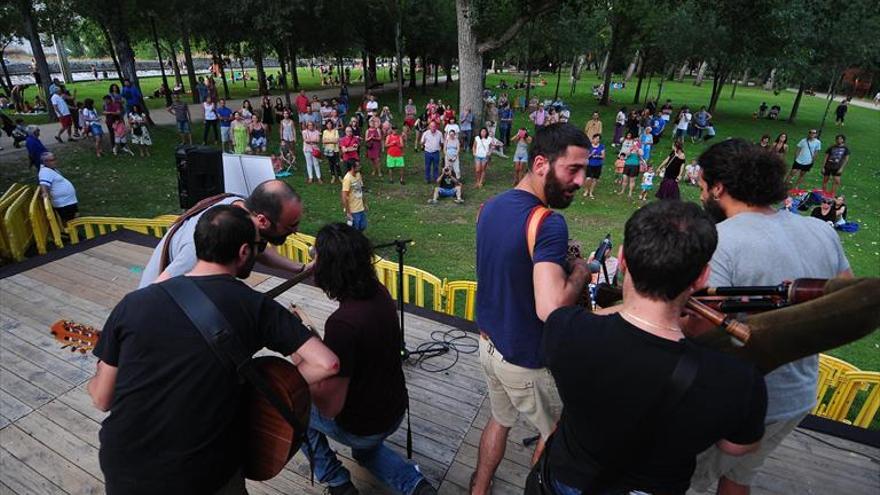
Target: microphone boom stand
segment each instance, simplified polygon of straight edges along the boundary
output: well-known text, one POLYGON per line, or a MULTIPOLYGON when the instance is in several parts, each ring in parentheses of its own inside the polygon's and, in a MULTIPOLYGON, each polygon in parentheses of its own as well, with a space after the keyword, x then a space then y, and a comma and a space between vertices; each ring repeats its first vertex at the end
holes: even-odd
MULTIPOLYGON (((412 356, 425 354, 440 355, 449 352, 449 347, 445 345, 441 347, 432 346, 426 349, 411 351, 407 349, 405 337, 405 317, 404 294, 404 259, 407 249, 407 245, 413 243, 412 239, 397 240, 375 246, 374 249, 379 249, 394 246, 397 253, 398 268, 397 279, 397 303, 400 316, 400 347, 401 359, 405 361, 412 356)), ((436 293, 434 297, 440 297, 436 293)))

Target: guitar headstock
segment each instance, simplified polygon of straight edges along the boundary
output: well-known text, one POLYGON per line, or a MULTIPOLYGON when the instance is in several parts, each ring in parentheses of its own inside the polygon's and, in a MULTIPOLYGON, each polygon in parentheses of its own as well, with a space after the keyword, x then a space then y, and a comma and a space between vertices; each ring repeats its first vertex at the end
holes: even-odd
POLYGON ((73 351, 77 351, 84 353, 91 351, 97 343, 100 337, 101 332, 93 327, 66 320, 59 320, 51 326, 51 332, 55 339, 61 343, 63 348, 69 348, 73 351))

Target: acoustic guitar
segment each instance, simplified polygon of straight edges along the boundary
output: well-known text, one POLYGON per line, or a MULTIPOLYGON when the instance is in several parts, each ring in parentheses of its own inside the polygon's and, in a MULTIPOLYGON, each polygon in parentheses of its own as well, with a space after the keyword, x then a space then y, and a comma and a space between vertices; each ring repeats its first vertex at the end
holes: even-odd
MULTIPOLYGON (((243 398, 245 435, 246 440, 243 471, 246 478, 257 481, 263 481, 274 477, 283 469, 301 446, 299 440, 305 432, 295 432, 292 426, 266 398, 247 381, 244 381, 245 392, 243 398)), ((253 364, 281 401, 293 412, 299 423, 308 428, 311 402, 308 385, 296 367, 288 360, 273 355, 253 358, 253 364)), ((100 339, 101 331, 93 327, 61 319, 50 327, 52 335, 65 348, 84 354, 93 350, 100 339)), ((273 299, 312 274, 309 270, 296 276, 265 293, 273 299)))

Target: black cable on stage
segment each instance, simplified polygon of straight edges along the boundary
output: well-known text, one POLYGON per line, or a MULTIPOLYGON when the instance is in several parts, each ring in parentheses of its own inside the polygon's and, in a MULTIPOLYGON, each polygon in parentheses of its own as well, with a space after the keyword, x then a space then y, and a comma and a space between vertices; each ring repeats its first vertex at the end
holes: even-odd
POLYGON ((417 346, 414 350, 426 352, 411 360, 411 364, 426 372, 436 373, 447 371, 457 364, 461 354, 473 354, 477 353, 479 346, 477 339, 471 334, 460 329, 454 328, 446 331, 440 330, 431 331, 430 340, 417 346), (452 363, 444 366, 432 365, 431 360, 440 356, 447 351, 453 355, 452 363))

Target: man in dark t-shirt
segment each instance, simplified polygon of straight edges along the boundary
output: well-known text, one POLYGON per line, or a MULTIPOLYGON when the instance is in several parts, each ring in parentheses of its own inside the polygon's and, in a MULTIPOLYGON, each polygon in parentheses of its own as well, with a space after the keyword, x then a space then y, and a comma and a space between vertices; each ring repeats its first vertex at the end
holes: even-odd
POLYGON ((492 415, 482 433, 476 471, 471 481, 471 494, 478 495, 487 493, 496 469, 504 454, 508 433, 521 413, 541 435, 534 455, 540 454, 558 419, 559 401, 555 386, 545 366, 540 344, 543 322, 552 311, 561 306, 574 303, 582 292, 588 273, 586 260, 567 261, 568 231, 564 217, 548 208, 567 208, 584 182, 589 142, 579 129, 567 123, 542 126, 536 134, 528 154, 532 161, 529 171, 516 187, 487 201, 482 208, 476 226, 476 273, 480 289, 477 293, 477 320, 481 333, 479 341, 481 365, 486 379, 492 415))
POLYGON ((827 193, 827 186, 829 178, 833 178, 830 194, 833 197, 841 184, 841 176, 844 168, 848 162, 850 154, 850 150, 846 145, 846 137, 842 134, 836 135, 835 144, 826 150, 826 156, 823 168, 823 176, 822 189, 823 193, 827 193))
POLYGON ((736 456, 755 450, 764 431, 766 391, 762 376, 755 367, 728 355, 691 343, 682 333, 678 318, 689 296, 708 281, 708 264, 718 240, 712 220, 694 204, 674 201, 652 203, 639 210, 627 221, 620 265, 624 271, 623 304, 598 315, 574 306, 555 310, 546 321, 543 343, 546 362, 557 384, 563 404, 562 417, 543 457, 527 483, 536 483, 539 469, 546 474, 542 482, 551 483, 556 494, 600 493, 628 493, 632 490, 666 494, 685 494, 699 453, 713 444, 736 456))
POLYGON ((358 491, 351 482, 350 473, 337 458, 328 442, 327 437, 352 448, 352 458, 397 492, 408 495, 432 495, 437 493, 416 468, 384 444, 384 440, 396 431, 402 420, 407 404, 407 395, 400 357, 401 334, 395 305, 388 292, 378 281, 372 262, 373 254, 369 241, 361 232, 344 223, 328 224, 318 232, 315 244, 316 250, 315 283, 331 298, 339 301, 339 308, 326 320, 324 342, 339 357, 340 369, 337 375, 310 388, 313 402, 308 439, 310 450, 303 446, 303 451, 313 459, 316 479, 327 486, 330 495, 356 495, 358 491))
MULTIPOLYGON (((112 411, 101 426, 99 455, 108 495, 180 494, 245 493, 241 471, 243 451, 242 427, 236 422, 243 390, 236 374, 217 358, 208 343, 165 288, 187 282, 181 276, 130 293, 115 307, 107 321, 94 354, 100 359, 95 376, 87 387, 97 409, 112 411)), ((294 316, 280 305, 235 279, 249 276, 257 250, 265 247, 247 213, 241 208, 223 205, 209 209, 199 220, 194 237, 199 261, 187 277, 199 287, 221 312, 250 354, 264 347, 292 357, 305 379, 312 384, 336 372, 338 359, 294 316)))

